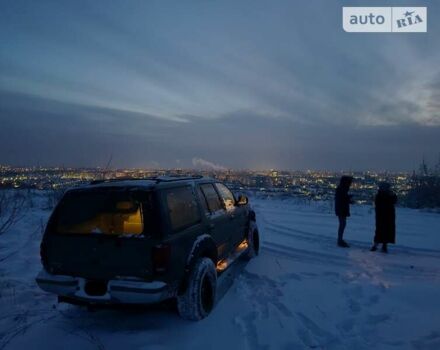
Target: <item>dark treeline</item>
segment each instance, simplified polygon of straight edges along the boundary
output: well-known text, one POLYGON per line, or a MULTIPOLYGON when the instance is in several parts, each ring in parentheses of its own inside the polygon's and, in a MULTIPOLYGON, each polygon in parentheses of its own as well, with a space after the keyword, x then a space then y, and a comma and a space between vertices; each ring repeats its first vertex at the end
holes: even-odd
POLYGON ((440 158, 438 163, 435 167, 431 168, 423 160, 418 173, 414 173, 412 181, 412 187, 404 199, 404 205, 405 205, 411 208, 440 208, 440 158))

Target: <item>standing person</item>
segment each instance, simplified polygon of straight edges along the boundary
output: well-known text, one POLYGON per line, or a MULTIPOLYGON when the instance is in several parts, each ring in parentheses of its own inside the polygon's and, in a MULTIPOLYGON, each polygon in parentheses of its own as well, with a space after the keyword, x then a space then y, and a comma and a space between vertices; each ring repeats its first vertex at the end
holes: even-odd
POLYGON ((345 231, 347 217, 351 216, 350 215, 350 211, 351 195, 348 194, 353 178, 350 176, 341 176, 340 183, 336 190, 335 197, 335 213, 339 220, 338 236, 337 243, 338 246, 348 248, 349 246, 343 239, 344 229, 345 231))
POLYGON ((375 207, 376 227, 374 240, 374 244, 371 249, 371 251, 376 251, 379 243, 382 243, 382 251, 386 253, 388 252, 387 243, 395 243, 395 205, 397 201, 397 196, 392 192, 390 183, 385 182, 379 183, 379 190, 375 197, 375 207))

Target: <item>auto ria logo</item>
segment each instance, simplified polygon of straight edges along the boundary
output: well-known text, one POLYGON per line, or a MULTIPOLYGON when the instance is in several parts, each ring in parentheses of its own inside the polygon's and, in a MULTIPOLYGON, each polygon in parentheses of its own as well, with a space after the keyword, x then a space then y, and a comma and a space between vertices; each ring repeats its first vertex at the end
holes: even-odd
POLYGON ((427 32, 427 7, 343 7, 343 29, 347 32, 427 32))

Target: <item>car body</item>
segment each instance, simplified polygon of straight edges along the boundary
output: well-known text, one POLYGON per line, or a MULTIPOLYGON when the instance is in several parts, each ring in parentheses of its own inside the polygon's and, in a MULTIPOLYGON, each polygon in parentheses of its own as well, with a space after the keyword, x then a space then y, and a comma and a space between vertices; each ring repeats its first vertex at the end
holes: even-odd
POLYGON ((177 298, 179 311, 184 318, 200 319, 208 315, 214 305, 217 275, 227 268, 237 257, 244 255, 250 258, 258 254, 259 239, 255 215, 244 195, 236 199, 231 191, 221 182, 205 177, 160 177, 147 179, 94 181, 90 184, 67 191, 52 213, 41 243, 41 256, 43 268, 36 280, 39 286, 44 290, 58 295, 60 301, 91 304, 106 303, 154 303, 170 298, 177 298))

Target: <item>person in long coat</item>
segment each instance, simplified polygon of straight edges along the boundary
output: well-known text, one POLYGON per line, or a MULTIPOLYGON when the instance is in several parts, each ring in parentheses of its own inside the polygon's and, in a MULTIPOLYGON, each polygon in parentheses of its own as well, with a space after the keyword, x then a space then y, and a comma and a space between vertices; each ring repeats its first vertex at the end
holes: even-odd
POLYGON ((371 251, 376 251, 380 242, 382 245, 382 252, 388 252, 387 244, 391 243, 395 243, 396 230, 395 219, 395 205, 397 201, 397 197, 393 192, 389 183, 384 182, 379 184, 379 190, 375 197, 375 207, 376 227, 374 239, 374 245, 372 246, 371 251))
POLYGON ((353 178, 350 176, 341 176, 340 183, 336 190, 335 197, 335 213, 338 218, 339 222, 338 232, 337 245, 341 247, 349 247, 349 245, 343 240, 343 236, 346 225, 347 219, 350 215, 350 211, 351 195, 348 194, 353 178))

